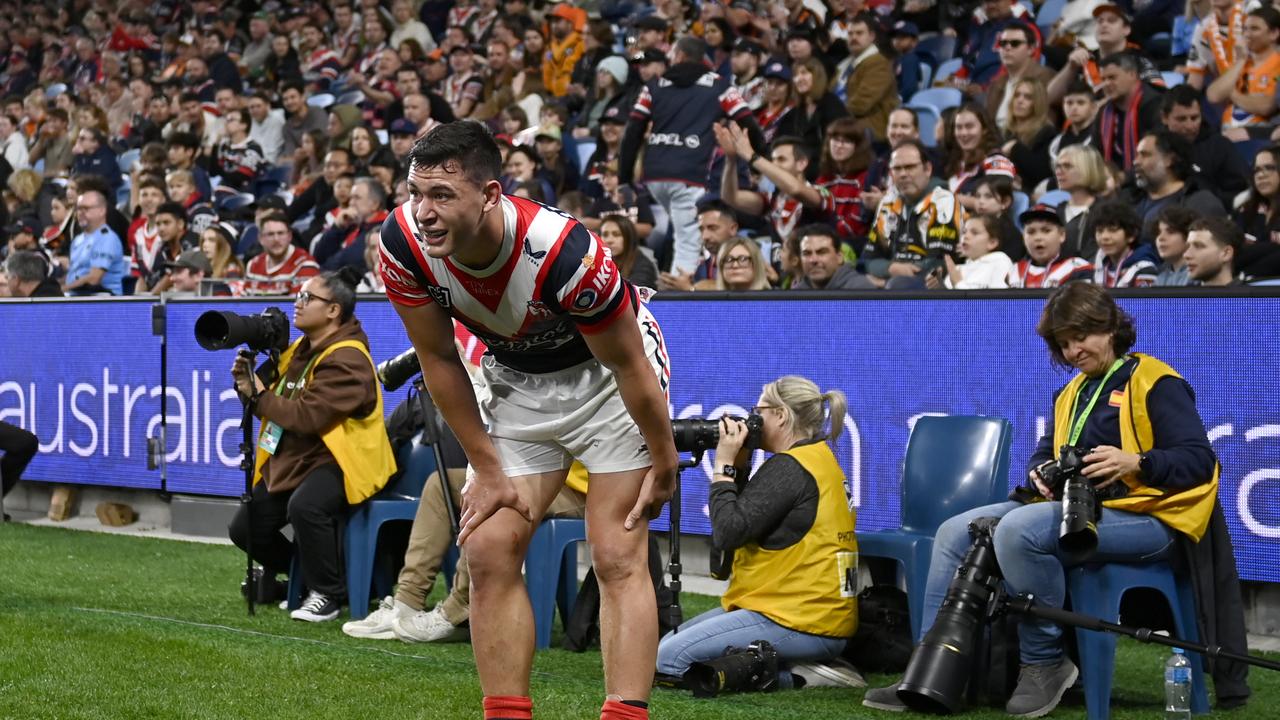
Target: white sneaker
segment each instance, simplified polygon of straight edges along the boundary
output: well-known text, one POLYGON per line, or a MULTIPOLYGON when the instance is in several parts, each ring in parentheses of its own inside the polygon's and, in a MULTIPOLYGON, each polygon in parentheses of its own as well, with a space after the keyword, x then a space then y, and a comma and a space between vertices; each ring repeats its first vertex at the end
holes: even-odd
POLYGON ((804 680, 804 687, 828 687, 861 688, 866 687, 867 683, 858 670, 847 662, 838 658, 820 663, 795 663, 790 669, 792 674, 804 680))
POLYGON ((378 608, 361 620, 345 622, 341 629, 346 635, 357 638, 387 640, 396 638, 392 626, 392 622, 396 617, 409 615, 417 611, 406 604, 387 596, 380 601, 378 608))
POLYGON ((312 591, 308 596, 299 609, 292 611, 290 615, 292 619, 313 622, 321 622, 333 620, 340 614, 340 605, 331 598, 318 592, 312 591))
POLYGON ((446 619, 439 605, 430 611, 421 611, 394 618, 392 624, 394 635, 401 640, 408 643, 421 642, 454 641, 465 639, 469 634, 467 627, 455 626, 446 619))

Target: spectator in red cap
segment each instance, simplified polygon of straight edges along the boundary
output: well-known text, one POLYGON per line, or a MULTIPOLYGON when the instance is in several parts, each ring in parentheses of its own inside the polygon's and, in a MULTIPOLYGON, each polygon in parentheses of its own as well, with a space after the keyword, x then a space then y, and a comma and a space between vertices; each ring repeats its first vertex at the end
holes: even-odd
MULTIPOLYGON (((1048 89, 1051 103, 1055 104, 1060 101, 1072 83, 1080 79, 1086 81, 1098 93, 1105 92, 1100 61, 1127 51, 1137 51, 1140 47, 1128 41, 1132 30, 1130 15, 1125 10, 1116 4, 1104 2, 1093 9, 1092 13, 1096 26, 1096 50, 1085 47, 1078 47, 1071 52, 1067 62, 1050 83, 1048 89)), ((1138 75, 1142 81, 1156 87, 1164 86, 1159 69, 1148 58, 1135 54, 1138 75)))

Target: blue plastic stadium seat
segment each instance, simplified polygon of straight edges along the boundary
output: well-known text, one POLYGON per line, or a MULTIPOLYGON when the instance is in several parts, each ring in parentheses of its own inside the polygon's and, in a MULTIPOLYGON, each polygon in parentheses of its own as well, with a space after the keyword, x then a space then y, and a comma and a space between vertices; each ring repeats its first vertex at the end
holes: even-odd
POLYGON ((1163 71, 1161 76, 1167 88, 1171 88, 1182 84, 1185 82, 1185 78, 1182 74, 1175 71, 1163 71))
POLYGON ((942 34, 931 34, 926 37, 922 37, 917 47, 917 52, 929 53, 940 62, 945 62, 953 58, 957 42, 956 37, 942 34))
POLYGON ((1048 205, 1052 207, 1059 207, 1062 203, 1070 201, 1071 197, 1069 192, 1059 189, 1046 191, 1039 199, 1037 203, 1048 205))
POLYGON ((932 106, 937 109, 939 114, 946 109, 959 106, 963 101, 963 93, 955 88, 934 87, 921 90, 914 94, 908 103, 913 106, 924 105, 932 106))
POLYGON ((389 593, 391 585, 390 578, 379 578, 375 589, 374 568, 378 536, 382 525, 391 521, 412 521, 423 493, 425 480, 437 469, 433 446, 419 444, 414 441, 401 448, 397 455, 398 466, 404 469, 388 486, 354 510, 348 522, 345 547, 349 604, 352 618, 361 619, 367 615, 370 597, 380 598, 389 593))
MULTIPOLYGON (((1176 636, 1192 642, 1199 642, 1195 600, 1189 581, 1179 582, 1169 562, 1160 561, 1151 563, 1119 563, 1087 564, 1070 569, 1067 574, 1068 593, 1073 611, 1118 624, 1122 597, 1126 591, 1136 588, 1152 588, 1163 594, 1169 604, 1175 624, 1173 631, 1176 636)), ((1117 635, 1106 632, 1075 629, 1086 700, 1087 717, 1091 720, 1105 720, 1109 717, 1117 635)), ((1198 653, 1188 652, 1192 673, 1191 709, 1194 714, 1204 714, 1210 712, 1202 656, 1198 653)))
POLYGON ((545 648, 550 645, 552 624, 557 606, 564 622, 570 617, 577 592, 577 543, 586 539, 585 521, 579 519, 552 518, 543 521, 531 539, 525 561, 526 583, 534 616, 536 648, 545 648))
POLYGON ((577 142, 577 160, 580 173, 585 174, 587 169, 587 165, 597 146, 595 142, 587 140, 582 140, 577 142))
POLYGON ((941 120, 940 111, 932 105, 910 102, 905 105, 916 112, 919 128, 920 139, 926 146, 931 148, 936 147, 936 126, 941 120))
POLYGON ((933 80, 934 85, 938 86, 943 85, 963 66, 963 58, 955 58, 944 60, 940 59, 941 63, 936 69, 933 80))
POLYGON ((917 421, 908 442, 900 487, 901 528, 894 530, 857 533, 859 552, 862 557, 890 558, 897 561, 905 577, 913 638, 919 638, 923 611, 923 600, 935 533, 942 522, 962 512, 1007 499, 1009 456, 1012 431, 1010 422, 1001 418, 973 416, 925 417, 917 421))
POLYGON ((1014 191, 1012 204, 1010 210, 1010 215, 1014 221, 1019 230, 1021 230, 1021 224, 1020 215, 1028 209, 1030 205, 1029 197, 1026 193, 1019 191, 1014 191))
MULTIPOLYGON (((362 619, 367 615, 370 598, 375 596, 374 566, 379 532, 385 522, 401 520, 413 521, 426 479, 436 468, 433 447, 415 442, 403 444, 397 451, 397 464, 403 470, 380 492, 354 509, 346 523, 345 546, 348 601, 352 619, 362 619)), ((298 555, 296 551, 289 578, 289 607, 294 610, 301 602, 303 591, 298 555)), ((376 597, 380 598, 389 593, 391 584, 390 578, 377 578, 376 597)))
POLYGON ((1035 22, 1043 37, 1047 40, 1051 32, 1053 24, 1059 19, 1068 0, 1045 0, 1040 6, 1036 14, 1035 22))

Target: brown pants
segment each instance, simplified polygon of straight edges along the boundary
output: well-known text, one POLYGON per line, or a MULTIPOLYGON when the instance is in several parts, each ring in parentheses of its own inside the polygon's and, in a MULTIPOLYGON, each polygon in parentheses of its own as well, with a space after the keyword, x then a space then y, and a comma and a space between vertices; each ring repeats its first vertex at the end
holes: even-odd
MULTIPOLYGON (((424 610, 426 597, 430 594, 449 547, 454 540, 437 473, 433 473, 427 480, 411 529, 403 568, 400 573, 395 598, 417 610, 424 610)), ((466 555, 464 550, 459 558, 451 592, 441 605, 442 614, 452 625, 459 625, 469 619, 469 574, 466 555)), ((564 486, 548 509, 545 517, 562 517, 581 518, 585 516, 586 496, 564 486)), ((465 481, 465 468, 447 470, 455 508, 461 507, 461 489, 465 481)))

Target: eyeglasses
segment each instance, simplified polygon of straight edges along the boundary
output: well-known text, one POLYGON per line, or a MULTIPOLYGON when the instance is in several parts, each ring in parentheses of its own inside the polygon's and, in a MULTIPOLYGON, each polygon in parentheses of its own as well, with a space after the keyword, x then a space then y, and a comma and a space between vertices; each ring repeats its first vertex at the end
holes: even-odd
POLYGON ((82 204, 78 204, 74 207, 76 211, 80 212, 98 209, 103 206, 96 204, 88 205, 82 204))
POLYGON ((327 303, 334 303, 334 300, 317 295, 306 290, 302 290, 296 297, 295 304, 299 304, 304 306, 309 304, 311 300, 318 300, 327 303))
POLYGON ((998 44, 1000 48, 1017 48, 1027 44, 1027 41, 1023 40, 1010 39, 1006 40, 1000 40, 998 44))
POLYGON ((730 256, 726 257, 723 263, 723 267, 728 267, 749 266, 753 264, 751 256, 747 255, 740 256, 730 256))

